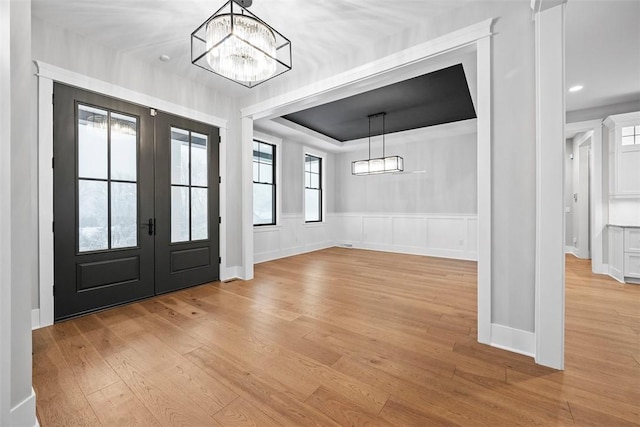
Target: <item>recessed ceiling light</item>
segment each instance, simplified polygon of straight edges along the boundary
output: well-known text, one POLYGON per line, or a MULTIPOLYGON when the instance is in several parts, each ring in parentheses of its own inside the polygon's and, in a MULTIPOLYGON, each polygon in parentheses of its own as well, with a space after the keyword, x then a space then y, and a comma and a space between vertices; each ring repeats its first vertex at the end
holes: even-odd
POLYGON ((159 57, 159 58, 162 62, 166 62, 170 61, 171 57, 165 54, 164 54, 159 57))
POLYGON ((583 89, 583 86, 581 85, 576 85, 569 88, 569 92, 575 92, 579 91, 583 89))

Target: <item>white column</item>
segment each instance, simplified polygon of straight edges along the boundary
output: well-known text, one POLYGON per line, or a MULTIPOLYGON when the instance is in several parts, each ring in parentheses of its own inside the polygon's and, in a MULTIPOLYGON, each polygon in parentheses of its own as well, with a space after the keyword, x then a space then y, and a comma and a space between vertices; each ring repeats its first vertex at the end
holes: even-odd
POLYGON ((36 273, 34 257, 37 253, 35 210, 35 184, 33 177, 36 168, 34 124, 32 107, 33 81, 31 55, 31 2, 22 0, 0 1, 0 48, 1 56, 0 79, 2 98, 2 110, 0 116, 0 325, 0 425, 15 426, 26 426, 37 425, 35 410, 35 395, 32 388, 31 323, 31 293, 36 273))
POLYGON ((11 340, 11 226, 11 204, 10 200, 11 184, 10 160, 11 154, 11 112, 10 101, 11 97, 10 48, 10 2, 2 0, 0 4, 0 90, 2 96, 0 100, 0 261, 0 425, 10 425, 11 397, 11 348, 10 344, 11 340))
POLYGON ((564 363, 564 204, 563 196, 564 168, 564 125, 565 121, 564 78, 564 3, 542 10, 535 10, 536 72, 536 113, 537 179, 536 202, 537 217, 536 222, 536 271, 535 326, 536 342, 535 359, 537 363, 558 369, 563 369, 564 363))
POLYGON ((253 119, 244 116, 241 120, 241 141, 242 145, 241 150, 242 172, 241 178, 242 206, 242 274, 242 279, 247 280, 253 279, 254 271, 254 249, 253 216, 253 171, 252 167, 253 133, 253 119))

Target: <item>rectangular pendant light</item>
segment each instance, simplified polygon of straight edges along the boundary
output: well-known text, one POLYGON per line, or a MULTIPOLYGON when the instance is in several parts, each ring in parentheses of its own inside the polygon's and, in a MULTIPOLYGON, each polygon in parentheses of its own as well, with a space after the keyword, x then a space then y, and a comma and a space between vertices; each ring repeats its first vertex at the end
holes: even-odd
POLYGON ((365 175, 402 172, 404 169, 404 161, 402 157, 398 156, 385 156, 385 121, 386 113, 382 112, 368 116, 369 120, 369 158, 365 160, 361 160, 352 162, 352 175, 365 175), (383 146, 383 157, 370 159, 371 147, 371 118, 381 116, 382 116, 383 120, 382 142, 383 146))
POLYGON ((352 175, 366 175, 388 173, 393 173, 402 172, 404 169, 404 165, 403 158, 399 156, 390 156, 382 158, 377 158, 365 160, 361 160, 352 162, 352 175))

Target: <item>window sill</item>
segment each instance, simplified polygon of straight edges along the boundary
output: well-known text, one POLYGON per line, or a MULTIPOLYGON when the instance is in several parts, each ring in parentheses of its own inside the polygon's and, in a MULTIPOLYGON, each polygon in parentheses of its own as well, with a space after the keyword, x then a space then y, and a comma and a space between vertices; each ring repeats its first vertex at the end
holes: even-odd
POLYGON ((254 230, 254 232, 264 232, 273 231, 282 228, 282 225, 277 224, 275 225, 259 225, 261 226, 255 225, 253 226, 254 230))

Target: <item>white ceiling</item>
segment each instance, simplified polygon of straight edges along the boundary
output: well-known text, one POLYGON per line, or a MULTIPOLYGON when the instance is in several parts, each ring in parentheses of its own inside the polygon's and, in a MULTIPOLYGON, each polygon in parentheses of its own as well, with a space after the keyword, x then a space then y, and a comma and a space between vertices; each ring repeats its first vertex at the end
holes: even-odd
MULTIPOLYGON (((32 12, 34 16, 100 43, 176 74, 198 81, 230 96, 246 96, 248 89, 192 65, 189 58, 191 32, 223 4, 222 0, 32 0, 32 12), (168 63, 160 62, 159 56, 165 54, 172 58, 168 63)), ((331 60, 340 60, 375 42, 421 23, 425 16, 434 17, 479 0, 370 0, 364 2, 359 0, 255 0, 250 10, 292 40, 294 69, 275 79, 293 78, 297 72, 303 75, 331 60)), ((567 93, 566 102, 567 110, 571 111, 629 101, 640 97, 640 1, 569 0, 567 4, 566 25, 566 86, 582 84, 585 89, 576 93, 567 93)))
POLYGON ((624 1, 608 1, 568 0, 566 8, 566 86, 582 85, 585 89, 574 93, 566 93, 566 111, 573 111, 631 101, 640 99, 640 0, 624 1))
MULTIPOLYGON (((34 16, 123 52, 135 55, 139 59, 165 68, 170 72, 196 80, 232 96, 245 96, 249 90, 190 64, 190 33, 224 4, 224 0, 33 0, 32 11, 34 16), (168 54, 172 60, 167 63, 159 62, 159 55, 168 54)), ((365 4, 360 0, 254 0, 250 10, 292 41, 293 70, 276 78, 283 79, 294 73, 307 73, 330 60, 339 60, 380 39, 400 32, 405 28, 417 25, 427 16, 436 16, 461 6, 471 0, 397 0, 390 4, 388 0, 368 0, 365 4)))

